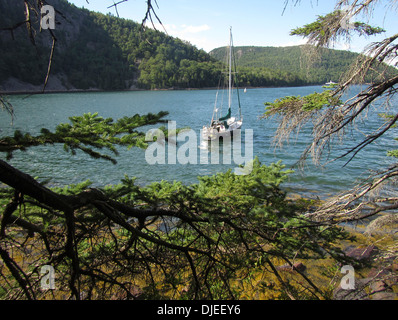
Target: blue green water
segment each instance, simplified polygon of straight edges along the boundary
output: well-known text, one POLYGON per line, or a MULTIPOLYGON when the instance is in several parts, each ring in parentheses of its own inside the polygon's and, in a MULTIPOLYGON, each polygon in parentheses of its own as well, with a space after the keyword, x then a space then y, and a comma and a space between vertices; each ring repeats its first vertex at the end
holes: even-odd
MULTIPOLYGON (((53 131, 58 123, 69 122, 68 117, 90 112, 98 112, 100 116, 116 119, 121 117, 152 112, 169 111, 167 119, 175 121, 178 127, 190 127, 198 134, 203 125, 209 123, 213 108, 216 90, 188 90, 186 91, 143 91, 121 92, 58 93, 32 96, 16 95, 7 97, 15 109, 15 118, 12 125, 8 113, 0 111, 0 136, 11 135, 17 129, 25 132, 38 133, 43 126, 53 131)), ((209 175, 235 168, 235 164, 185 164, 163 164, 149 165, 145 159, 145 150, 134 148, 129 150, 121 147, 116 166, 105 160, 95 160, 84 154, 79 152, 74 156, 64 151, 62 146, 50 146, 31 147, 26 152, 16 151, 10 163, 17 168, 26 172, 42 181, 47 180, 53 185, 57 185, 80 182, 88 179, 98 186, 117 183, 126 175, 137 178, 137 183, 142 184, 163 180, 178 180, 188 184, 197 182, 197 177, 201 175, 209 175)), ((323 90, 319 85, 311 87, 275 88, 248 89, 246 93, 241 92, 240 96, 244 121, 242 129, 253 129, 253 154, 258 157, 262 163, 267 164, 281 160, 288 168, 296 163, 309 141, 308 129, 303 134, 291 138, 290 144, 281 149, 275 149, 272 140, 277 125, 274 119, 267 120, 258 118, 264 113, 264 102, 290 95, 303 95, 323 90)), ((309 161, 304 171, 296 171, 284 185, 300 193, 317 192, 320 197, 352 187, 357 178, 365 177, 364 171, 393 161, 386 156, 386 151, 395 147, 391 137, 387 136, 368 147, 344 168, 347 159, 336 161, 324 168, 316 167, 309 161)), ((361 138, 361 133, 354 130, 346 135, 344 145, 335 147, 338 155, 361 138)), ((370 129, 379 126, 382 121, 377 117, 367 119, 365 128, 370 129)), ((0 153, 0 158, 5 159, 6 154, 0 153)), ((353 92, 360 89, 354 87, 353 92)))

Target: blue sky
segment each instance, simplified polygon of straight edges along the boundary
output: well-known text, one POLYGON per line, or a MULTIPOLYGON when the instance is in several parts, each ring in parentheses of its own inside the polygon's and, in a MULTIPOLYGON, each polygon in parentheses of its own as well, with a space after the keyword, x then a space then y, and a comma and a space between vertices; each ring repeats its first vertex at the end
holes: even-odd
MULTIPOLYGON (((156 12, 169 35, 178 37, 191 43, 201 49, 208 51, 227 44, 230 26, 232 26, 235 46, 251 45, 258 46, 288 46, 306 43, 301 37, 288 35, 292 29, 314 21, 318 15, 324 15, 334 10, 335 0, 301 0, 299 4, 295 5, 296 0, 291 0, 285 10, 285 0, 157 0, 158 7, 155 6, 156 12)), ((363 38, 354 37, 350 43, 341 43, 335 44, 334 49, 346 49, 357 52, 361 52, 365 44, 371 41, 377 41, 398 31, 397 9, 393 10, 386 10, 385 4, 388 0, 381 0, 381 4, 374 12, 371 20, 364 22, 383 27, 387 32, 377 37, 363 38)), ((140 22, 146 13, 146 0, 130 0, 119 5, 118 10, 120 17, 140 22)), ((77 6, 99 12, 116 14, 114 8, 106 8, 121 0, 88 0, 67 0, 77 6)), ((354 20, 364 20, 361 16, 354 20)))

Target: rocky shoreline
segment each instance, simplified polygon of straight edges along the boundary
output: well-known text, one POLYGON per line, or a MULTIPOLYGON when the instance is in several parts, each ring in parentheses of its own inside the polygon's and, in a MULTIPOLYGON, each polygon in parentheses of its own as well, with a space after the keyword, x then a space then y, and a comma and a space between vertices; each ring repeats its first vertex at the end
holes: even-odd
MULTIPOLYGON (((0 94, 29 94, 42 93, 43 91, 44 83, 39 85, 35 85, 30 83, 24 82, 16 78, 12 77, 5 81, 0 84, 0 94)), ((47 84, 45 90, 46 93, 69 92, 101 91, 96 88, 86 90, 78 89, 69 84, 63 75, 57 75, 53 76, 50 76, 47 84)))
POLYGON ((373 244, 366 247, 360 247, 350 246, 346 248, 345 253, 347 256, 353 259, 360 265, 370 265, 367 270, 361 272, 364 276, 361 278, 355 277, 355 288, 351 290, 344 289, 340 286, 336 288, 333 294, 333 299, 338 300, 398 300, 398 264, 392 260, 386 259, 382 262, 377 262, 380 258, 380 251, 378 247, 373 244))

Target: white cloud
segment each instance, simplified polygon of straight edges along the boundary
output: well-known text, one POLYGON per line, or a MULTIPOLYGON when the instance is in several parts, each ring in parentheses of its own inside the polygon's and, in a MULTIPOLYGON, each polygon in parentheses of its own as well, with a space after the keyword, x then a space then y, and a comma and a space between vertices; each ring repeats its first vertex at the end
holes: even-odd
MULTIPOLYGON (((163 26, 156 22, 155 27, 156 29, 162 31, 166 31, 168 35, 179 38, 183 40, 187 41, 201 49, 202 48, 205 50, 209 50, 213 48, 209 43, 209 39, 204 35, 200 33, 202 33, 211 30, 210 26, 206 24, 198 25, 188 25, 184 24, 180 25, 170 24, 163 24, 163 26)), ((152 24, 147 24, 148 27, 153 28, 152 24)))
POLYGON ((183 25, 181 26, 182 28, 181 32, 184 33, 197 33, 210 30, 211 28, 206 24, 197 26, 189 25, 183 25))
POLYGON ((301 39, 297 40, 294 40, 286 42, 276 45, 273 46, 276 46, 280 47, 295 46, 307 44, 307 40, 305 39, 301 39))
MULTIPOLYGON (((155 23, 155 28, 159 30, 163 30, 165 29, 169 35, 180 37, 180 36, 188 34, 194 34, 210 30, 211 28, 207 24, 195 26, 196 25, 188 25, 182 24, 184 25, 167 24, 163 24, 163 26, 159 23, 155 23)), ((152 24, 151 23, 147 23, 147 27, 153 28, 152 24)))

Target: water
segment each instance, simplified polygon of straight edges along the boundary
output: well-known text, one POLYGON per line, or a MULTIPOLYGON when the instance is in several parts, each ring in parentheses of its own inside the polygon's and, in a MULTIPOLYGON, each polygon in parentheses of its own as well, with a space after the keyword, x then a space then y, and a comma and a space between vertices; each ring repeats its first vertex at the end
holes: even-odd
MULTIPOLYGON (((44 127, 54 131, 57 124, 69 122, 68 117, 90 112, 98 112, 100 116, 116 119, 121 117, 152 112, 169 111, 166 119, 175 121, 178 127, 191 127, 199 135, 199 130, 210 121, 216 90, 194 90, 190 91, 154 91, 67 93, 28 96, 22 95, 8 96, 9 100, 14 106, 16 116, 12 125, 8 113, 0 111, 0 135, 12 135, 15 129, 36 134, 44 127)), ((130 149, 120 148, 120 155, 115 158, 118 162, 115 166, 106 160, 95 160, 80 152, 74 156, 64 151, 62 145, 52 146, 31 147, 26 152, 16 151, 10 163, 17 168, 43 181, 47 181, 52 185, 60 185, 80 182, 88 179, 98 186, 118 183, 126 175, 137 178, 137 183, 142 185, 161 180, 178 180, 188 184, 197 182, 197 177, 201 175, 209 175, 235 168, 235 164, 191 164, 175 164, 149 165, 145 159, 145 150, 134 148, 130 149)), ((319 86, 311 87, 248 89, 246 93, 241 92, 240 96, 244 121, 243 129, 253 129, 253 153, 264 165, 281 160, 289 168, 295 164, 309 141, 308 135, 304 134, 292 139, 290 144, 282 149, 277 149, 271 144, 276 127, 275 120, 258 119, 264 113, 264 102, 290 95, 303 95, 324 90, 319 86)), ((369 146, 347 166, 343 167, 347 159, 331 163, 325 168, 316 167, 309 161, 304 171, 296 170, 284 186, 295 192, 306 193, 317 193, 320 197, 344 190, 354 185, 357 179, 364 175, 364 171, 391 162, 386 156, 386 151, 395 147, 393 141, 387 137, 369 146)), ((348 143, 345 148, 359 140, 360 134, 354 131, 346 137, 348 143)), ((379 126, 381 120, 376 117, 367 122, 373 126, 379 126)), ((0 153, 0 158, 5 159, 6 154, 0 153)), ((147 128, 141 128, 145 133, 147 128)))

